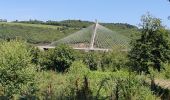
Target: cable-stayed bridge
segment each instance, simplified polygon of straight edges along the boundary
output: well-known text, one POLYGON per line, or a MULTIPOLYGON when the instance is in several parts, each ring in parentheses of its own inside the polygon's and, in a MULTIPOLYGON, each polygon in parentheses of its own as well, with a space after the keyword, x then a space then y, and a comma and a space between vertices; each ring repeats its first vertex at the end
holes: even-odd
POLYGON ((96 23, 90 26, 72 34, 64 38, 57 41, 52 42, 50 45, 44 46, 39 46, 39 48, 44 49, 54 48, 59 45, 64 44, 66 44, 74 48, 75 49, 79 50, 92 51, 108 51, 112 49, 118 49, 122 51, 127 51, 129 47, 129 43, 130 39, 129 38, 111 30, 101 25, 96 21, 96 23))

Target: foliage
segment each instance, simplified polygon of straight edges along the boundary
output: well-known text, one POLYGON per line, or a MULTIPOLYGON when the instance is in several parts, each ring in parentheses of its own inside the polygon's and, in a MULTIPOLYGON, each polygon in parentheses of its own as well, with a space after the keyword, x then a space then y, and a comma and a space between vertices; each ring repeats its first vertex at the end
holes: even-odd
POLYGON ((41 51, 36 47, 32 46, 28 46, 28 51, 29 49, 32 56, 32 63, 36 64, 37 66, 39 64, 39 60, 41 51))
POLYGON ((50 69, 55 70, 61 72, 63 72, 67 70, 75 59, 75 51, 70 47, 66 45, 61 45, 57 47, 54 50, 52 49, 46 52, 45 52, 41 55, 42 57, 40 59, 41 66, 43 66, 47 69, 49 70, 50 69))
MULTIPOLYGON (((85 28, 94 23, 94 22, 87 21, 77 20, 70 20, 56 21, 50 20, 46 21, 34 20, 30 19, 29 21, 21 21, 17 20, 12 22, 16 23, 20 23, 35 24, 41 24, 48 25, 61 26, 74 28, 78 28, 82 29, 80 28, 85 28)), ((111 27, 110 28, 114 27, 120 29, 118 28, 125 29, 137 29, 137 27, 126 23, 100 23, 103 25, 107 27, 111 27)))
POLYGON ((168 64, 166 64, 165 67, 165 77, 168 79, 170 79, 170 65, 168 64))
POLYGON ((44 100, 45 99, 52 100, 50 99, 54 100, 58 98, 60 100, 62 100, 63 97, 66 96, 68 91, 65 91, 68 89, 66 89, 70 83, 68 83, 67 78, 68 78, 67 75, 59 73, 57 73, 53 71, 40 71, 42 72, 37 72, 35 76, 37 86, 38 90, 36 93, 36 97, 40 100, 44 100))
POLYGON ((91 91, 89 87, 89 82, 88 75, 90 71, 86 65, 81 61, 77 61, 73 62, 73 63, 69 69, 68 73, 67 73, 69 77, 69 83, 73 83, 71 84, 70 84, 68 89, 70 89, 71 93, 69 94, 73 94, 72 98, 79 100, 82 99, 80 100, 85 100, 90 99, 92 94, 91 95, 91 91))
POLYGON ((81 61, 74 61, 70 67, 68 71, 68 74, 72 74, 76 76, 74 77, 81 77, 86 76, 89 72, 90 71, 86 65, 81 61))
POLYGON ((34 65, 31 64, 31 60, 32 58, 29 50, 27 50, 27 46, 23 43, 19 41, 11 41, 9 42, 1 42, 0 45, 0 65, 0 86, 4 87, 3 88, 3 90, 4 96, 11 97, 15 95, 13 94, 19 94, 25 90, 27 90, 32 83, 33 85, 34 79, 35 70, 34 65))
POLYGON ((118 98, 122 100, 126 100, 131 97, 131 100, 155 100, 156 97, 154 96, 147 86, 143 85, 143 78, 138 76, 134 74, 129 77, 129 76, 128 72, 124 71, 110 72, 90 71, 89 70, 81 61, 75 61, 71 66, 69 69, 68 73, 64 74, 58 73, 51 71, 47 71, 37 72, 36 77, 37 82, 38 86, 37 86, 39 91, 36 92, 36 97, 39 99, 53 99, 66 100, 64 99, 84 100, 85 98, 92 99, 104 99, 109 100, 107 99, 115 100, 114 96, 115 97, 117 92, 115 91, 118 91, 118 98), (83 69, 85 70, 80 70, 83 69))
POLYGON ((85 56, 83 60, 84 63, 88 66, 90 70, 97 70, 99 68, 101 59, 101 54, 100 56, 99 52, 95 52, 91 51, 93 52, 88 52, 85 56))
MULTIPOLYGON (((11 97, 14 95, 17 97, 13 99, 24 99, 53 100, 90 100, 99 100, 113 100, 117 99, 126 100, 155 100, 156 98, 150 90, 148 85, 144 84, 144 79, 139 75, 134 74, 133 72, 129 72, 125 69, 127 60, 125 52, 112 50, 111 52, 78 52, 78 53, 68 46, 64 45, 57 46, 55 49, 51 49, 43 52, 31 46, 26 45, 22 42, 14 41, 5 42, 1 41, 0 44, 0 83, 0 96, 7 96, 11 97), (47 70, 42 70, 35 72, 38 69, 35 69, 33 64, 47 70), (66 72, 64 73, 57 73, 59 72, 66 72), (50 71, 48 70, 53 69, 50 71), (15 81, 12 80, 15 79, 15 81)), ((29 38, 25 38, 29 40, 34 39, 40 42, 35 41, 35 43, 43 43, 45 37, 49 41, 54 39, 61 38, 58 34, 59 31, 65 31, 76 30, 77 25, 81 25, 77 28, 83 28, 90 23, 82 24, 85 22, 78 21, 80 22, 70 20, 70 21, 62 22, 65 27, 53 26, 49 26, 52 24, 58 25, 57 22, 48 22, 50 25, 40 25, 45 23, 43 22, 36 20, 29 20, 33 24, 13 23, 0 23, 0 25, 3 24, 0 28, 2 27, 0 34, 3 33, 8 32, 12 34, 14 31, 19 34, 13 34, 14 37, 19 35, 23 32, 23 37, 25 36, 26 32, 22 30, 28 30, 26 31, 34 37, 29 38), (45 34, 40 32, 41 28, 43 28, 42 32, 47 29, 57 31, 54 36, 53 34, 47 37, 47 33, 41 37, 40 35, 45 34), (38 32, 36 38, 35 34, 30 31, 32 28, 35 33, 38 32), (19 32, 17 31, 19 28, 19 32)), ((118 29, 115 31, 124 32, 121 34, 137 31, 137 28, 127 24, 104 24, 108 27, 112 29, 118 29)), ((168 75, 169 71, 165 70, 167 71, 165 75, 168 75)), ((62 32, 63 36, 68 35, 62 32)), ((125 34, 125 36, 129 37, 129 35, 125 34)), ((7 36, 9 33, 3 35, 7 36)), ((10 34, 8 38, 11 38, 10 34)))
POLYGON ((170 64, 168 63, 166 63, 163 65, 164 67, 163 71, 162 69, 160 73, 156 73, 155 77, 161 79, 170 79, 170 64))
POLYGON ((103 71, 107 70, 111 71, 115 71, 125 68, 127 61, 126 53, 125 52, 121 52, 112 50, 113 51, 103 53, 101 59, 101 68, 103 71))
POLYGON ((142 77, 138 77, 137 75, 131 73, 131 75, 129 75, 129 73, 125 71, 109 72, 102 72, 96 71, 98 72, 93 72, 89 74, 89 76, 90 84, 89 84, 94 97, 97 99, 105 99, 118 100, 116 99, 125 100, 149 100, 147 99, 154 100, 155 98, 156 97, 152 95, 152 93, 147 86, 143 85, 144 80, 143 79, 142 77))
POLYGON ((127 69, 127 64, 128 60, 127 58, 127 54, 128 53, 119 51, 113 50, 112 51, 106 52, 90 52, 84 53, 84 55, 81 53, 82 54, 81 57, 82 59, 83 57, 83 62, 88 66, 90 70, 95 70, 110 71, 116 71, 122 69, 127 69))
POLYGON ((161 23, 160 19, 152 17, 153 16, 147 15, 142 17, 142 34, 140 38, 133 41, 132 43, 132 47, 130 52, 129 53, 129 58, 133 69, 138 72, 143 72, 141 71, 148 73, 149 71, 149 67, 153 67, 153 68, 158 70, 159 71, 163 68, 162 63, 164 63, 168 61, 170 57, 170 47, 169 42, 170 44, 168 37, 168 33, 165 29, 161 24, 161 23))
POLYGON ((143 85, 144 80, 140 79, 137 79, 139 78, 134 76, 136 75, 130 75, 129 77, 125 79, 119 78, 114 78, 116 84, 114 85, 116 85, 114 89, 113 87, 113 93, 112 98, 118 99, 129 100, 142 100, 155 99, 155 97, 153 96, 151 91, 147 87, 143 85))

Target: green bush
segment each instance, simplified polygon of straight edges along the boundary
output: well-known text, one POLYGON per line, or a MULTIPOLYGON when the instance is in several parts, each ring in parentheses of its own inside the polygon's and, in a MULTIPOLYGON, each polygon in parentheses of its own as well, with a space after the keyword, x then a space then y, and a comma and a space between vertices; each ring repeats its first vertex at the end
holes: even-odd
POLYGON ((67 79, 68 79, 68 76, 64 74, 58 73, 54 71, 40 71, 42 72, 37 72, 35 76, 37 87, 38 91, 36 91, 36 98, 38 98, 38 100, 63 100, 63 98, 67 97, 68 93, 69 92, 67 88, 68 88, 69 84, 70 84, 67 79))
POLYGON ((104 100, 102 99, 110 100, 114 100, 117 98, 121 100, 130 100, 128 99, 135 100, 155 100, 156 98, 152 93, 149 88, 149 86, 145 86, 143 83, 143 78, 138 76, 139 75, 132 74, 130 77, 128 72, 124 71, 111 72, 91 71, 80 61, 75 61, 71 66, 68 71, 68 72, 64 74, 62 73, 57 73, 53 71, 47 71, 37 72, 36 76, 36 82, 38 90, 37 92, 36 90, 36 98, 41 100, 45 99, 56 100, 84 100, 85 98, 89 100, 97 100, 95 99, 104 100))
POLYGON ((165 66, 165 77, 168 79, 170 79, 170 65, 169 64, 165 66))
POLYGON ((101 54, 98 53, 100 52, 95 52, 91 51, 93 52, 89 52, 84 56, 83 61, 89 68, 91 70, 95 70, 99 69, 100 65, 101 58, 101 54))
POLYGON ((62 45, 58 46, 54 49, 48 50, 47 52, 43 52, 40 58, 41 66, 44 67, 44 68, 49 70, 50 69, 55 70, 59 72, 65 72, 70 66, 75 59, 75 51, 70 47, 65 45, 62 45))
POLYGON ((103 54, 101 58, 101 69, 104 71, 108 70, 111 71, 116 71, 124 68, 128 68, 126 67, 127 65, 126 66, 127 60, 126 53, 124 52, 116 51, 112 50, 114 51, 108 52, 103 54))
POLYGON ((89 72, 90 71, 86 65, 81 61, 74 61, 68 71, 68 74, 72 75, 71 74, 76 76, 74 77, 78 76, 78 77, 82 76, 86 76, 89 72))
POLYGON ((67 73, 69 77, 69 83, 72 83, 68 86, 70 87, 68 89, 72 92, 68 93, 71 94, 71 97, 77 100, 86 100, 91 98, 92 96, 92 95, 89 85, 88 73, 90 72, 90 68, 89 70, 88 67, 81 61, 75 61, 75 63, 74 61, 69 69, 68 73, 67 73))
POLYGON ((133 74, 129 76, 129 73, 125 71, 109 72, 102 72, 96 71, 98 72, 91 72, 89 75, 90 84, 89 85, 95 99, 103 99, 118 100, 116 99, 125 100, 155 100, 156 97, 154 96, 150 90, 150 88, 144 85, 143 82, 144 82, 143 78, 136 76, 138 75, 133 74))
POLYGON ((16 94, 20 94, 24 91, 26 92, 30 85, 34 83, 34 79, 35 69, 34 64, 33 66, 31 62, 32 58, 32 57, 29 50, 28 51, 27 47, 25 43, 21 43, 24 41, 12 41, 8 42, 1 42, 0 45, 0 65, 0 86, 2 86, 3 94, 5 96, 9 97, 9 98, 14 96, 16 94))

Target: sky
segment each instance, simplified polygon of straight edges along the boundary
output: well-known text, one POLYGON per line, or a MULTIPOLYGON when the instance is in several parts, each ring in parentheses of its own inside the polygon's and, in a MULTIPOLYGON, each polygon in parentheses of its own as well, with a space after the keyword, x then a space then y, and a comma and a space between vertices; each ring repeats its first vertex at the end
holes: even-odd
POLYGON ((168 20, 168 16, 170 16, 170 2, 167 1, 169 0, 1 0, 0 3, 0 18, 2 19, 6 19, 10 21, 15 20, 27 20, 31 19, 46 20, 54 20, 58 21, 70 19, 79 19, 83 20, 94 21, 96 18, 99 22, 118 23, 127 23, 138 26, 139 25, 141 16, 147 13, 148 12, 154 16, 162 19, 163 24, 168 28, 170 28, 170 20, 168 20))

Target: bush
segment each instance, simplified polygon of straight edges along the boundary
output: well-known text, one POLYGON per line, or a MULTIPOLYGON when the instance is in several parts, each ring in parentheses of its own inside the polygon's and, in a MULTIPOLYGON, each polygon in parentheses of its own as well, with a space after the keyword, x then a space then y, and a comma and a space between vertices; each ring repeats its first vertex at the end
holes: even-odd
POLYGON ((32 66, 31 62, 32 58, 30 52, 27 48, 26 44, 21 41, 12 41, 8 42, 4 42, 0 43, 0 63, 0 86, 2 86, 3 90, 3 95, 8 97, 8 98, 12 97, 16 94, 19 94, 25 90, 26 90, 29 88, 30 84, 33 84, 34 80, 35 69, 33 64, 32 66))
POLYGON ((68 71, 69 74, 75 75, 79 77, 82 76, 86 76, 90 70, 88 68, 82 61, 74 61, 68 71))
POLYGON ((165 66, 165 77, 168 79, 170 79, 170 65, 169 64, 165 66))
POLYGON ((48 51, 43 53, 40 58, 41 66, 44 66, 42 67, 49 70, 50 69, 55 70, 59 72, 65 72, 70 66, 75 59, 75 51, 70 47, 65 45, 61 45, 59 46, 54 49, 52 49, 48 51))
POLYGON ((90 91, 89 83, 88 74, 90 71, 84 63, 81 62, 83 61, 75 61, 71 66, 68 72, 69 78, 69 83, 71 83, 69 87, 69 88, 71 92, 72 93, 68 93, 73 95, 71 97, 77 100, 87 100, 91 98, 92 96, 91 89, 90 91))
POLYGON ((100 67, 101 55, 100 56, 99 52, 95 52, 91 51, 93 52, 88 52, 84 57, 83 62, 88 66, 90 70, 96 70, 100 67))
POLYGON ((136 75, 131 73, 130 77, 128 73, 128 72, 123 71, 111 72, 102 72, 96 71, 98 72, 93 72, 89 74, 90 86, 90 88, 93 94, 93 97, 95 97, 95 99, 100 99, 98 100, 104 99, 117 100, 121 99, 119 100, 155 100, 156 97, 154 96, 150 90, 150 88, 144 85, 143 84, 144 81, 143 78, 139 77, 136 75))
POLYGON ((101 58, 101 69, 104 71, 108 70, 111 71, 116 71, 127 67, 124 66, 126 66, 127 60, 126 53, 122 52, 112 51, 110 52, 104 53, 101 58))
POLYGON ((30 46, 29 45, 28 50, 30 50, 32 57, 32 63, 36 64, 37 66, 39 64, 39 60, 41 51, 36 47, 32 46, 30 46))

